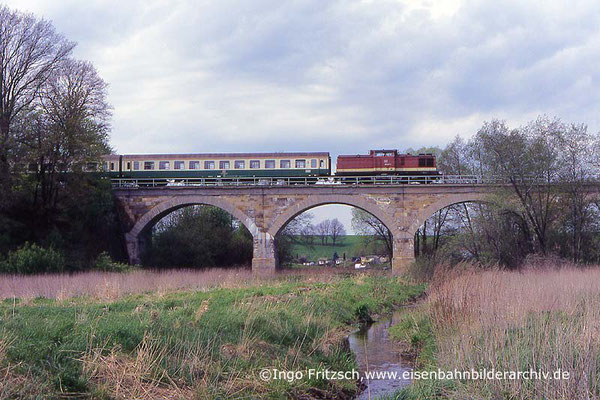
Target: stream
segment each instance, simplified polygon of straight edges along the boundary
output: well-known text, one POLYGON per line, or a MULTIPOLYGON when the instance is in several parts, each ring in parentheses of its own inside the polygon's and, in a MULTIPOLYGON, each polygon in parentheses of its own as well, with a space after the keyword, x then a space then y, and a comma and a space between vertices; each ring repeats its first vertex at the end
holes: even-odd
MULTIPOLYGON (((394 350, 394 343, 389 337, 388 328, 397 322, 402 312, 397 310, 392 316, 382 317, 380 320, 362 327, 357 331, 349 335, 349 345, 355 356, 362 375, 366 371, 396 371, 399 377, 403 372, 411 369, 407 362, 401 358, 400 354, 394 350)), ((411 383, 410 380, 373 380, 366 381, 367 387, 356 399, 360 400, 376 399, 380 396, 393 394, 395 391, 411 383)))

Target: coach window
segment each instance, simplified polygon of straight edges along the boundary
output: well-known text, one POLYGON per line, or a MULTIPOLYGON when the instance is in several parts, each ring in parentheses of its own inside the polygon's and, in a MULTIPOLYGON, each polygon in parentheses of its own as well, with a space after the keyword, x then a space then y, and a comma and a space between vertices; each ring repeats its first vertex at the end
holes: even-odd
POLYGON ((145 161, 144 164, 144 170, 154 170, 155 166, 155 165, 154 161, 145 161))
MULTIPOLYGON (((93 162, 90 162, 86 163, 86 170, 89 171, 93 171, 97 170, 97 163, 93 162)), ((17 167, 22 169, 22 166, 19 166, 17 167)))
POLYGON ((265 168, 268 169, 274 169, 276 164, 275 161, 276 160, 265 160, 265 168))
POLYGON ((189 169, 199 169, 200 163, 199 161, 190 161, 189 164, 189 169))
POLYGON ((324 168, 324 160, 319 160, 319 168, 324 168))
POLYGON ((306 160, 302 159, 303 160, 296 160, 295 163, 295 168, 306 168, 306 160))
POLYGON ((111 172, 113 170, 115 170, 115 166, 114 162, 111 162, 110 164, 110 168, 111 172))
POLYGON ((131 163, 129 160, 126 164, 126 168, 127 170, 131 170, 131 163))
POLYGON ((174 161, 174 169, 177 170, 181 170, 185 168, 185 162, 183 161, 174 161))
POLYGON ((159 169, 162 170, 169 170, 170 168, 170 162, 168 161, 159 161, 159 169))
POLYGON ((215 169, 215 161, 205 161, 204 164, 204 169, 215 169))
POLYGON ((236 160, 235 159, 234 164, 235 169, 245 169, 245 161, 243 160, 236 160))
POLYGON ((250 168, 253 169, 259 169, 260 167, 260 160, 251 160, 249 164, 250 168))
POLYGON ((140 166, 139 165, 139 161, 135 161, 134 160, 133 165, 134 170, 139 170, 140 166))
POLYGON ((284 169, 288 169, 291 168, 291 161, 289 160, 281 160, 280 163, 280 168, 284 169))
POLYGON ((317 160, 315 159, 311 159, 311 168, 317 168, 317 160))
POLYGON ((228 161, 220 161, 219 164, 219 169, 223 170, 227 170, 230 169, 230 162, 228 161))
MULTIPOLYGON (((29 163, 29 171, 36 171, 37 169, 37 168, 36 164, 29 163), (32 170, 32 165, 34 166, 32 170)), ((103 169, 104 171, 108 171, 108 162, 104 162, 103 165, 103 169)))

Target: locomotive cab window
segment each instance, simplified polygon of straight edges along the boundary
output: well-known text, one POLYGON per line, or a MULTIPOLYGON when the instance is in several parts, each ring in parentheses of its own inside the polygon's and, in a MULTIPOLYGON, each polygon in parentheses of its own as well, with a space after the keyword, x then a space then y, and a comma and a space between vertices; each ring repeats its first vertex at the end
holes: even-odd
POLYGON ((275 160, 265 160, 265 168, 268 169, 274 169, 275 167, 275 160))
POLYGON ((145 161, 144 164, 144 170, 154 170, 155 165, 154 161, 145 161))
POLYGON ((181 170, 185 168, 185 164, 184 161, 174 161, 174 169, 177 170, 181 170))
POLYGON ((289 160, 280 160, 280 168, 283 169, 287 169, 291 168, 291 161, 289 160))
POLYGON ((234 163, 234 168, 237 169, 245 169, 245 161, 243 160, 235 160, 234 163))
POLYGON ((220 161, 219 164, 219 169, 224 170, 230 169, 230 162, 228 161, 220 161))
POLYGON ((253 169, 259 169, 260 167, 260 160, 251 160, 249 163, 250 168, 253 169))
POLYGON ((295 163, 295 168, 306 168, 306 160, 296 160, 295 163))
POLYGON ((204 169, 215 169, 215 161, 205 161, 204 164, 204 169))
POLYGON ((433 158, 419 158, 419 167, 433 167, 433 162, 434 164, 433 158))
POLYGON ((191 170, 195 169, 199 169, 200 165, 200 162, 198 161, 190 161, 189 164, 189 169, 191 170))

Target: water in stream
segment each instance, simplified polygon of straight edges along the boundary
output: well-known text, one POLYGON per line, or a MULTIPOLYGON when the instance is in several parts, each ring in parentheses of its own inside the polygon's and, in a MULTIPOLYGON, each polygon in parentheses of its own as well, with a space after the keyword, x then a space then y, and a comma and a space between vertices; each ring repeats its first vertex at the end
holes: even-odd
MULTIPOLYGON (((400 378, 402 372, 411 369, 407 364, 394 349, 394 344, 390 339, 388 333, 388 328, 397 322, 401 312, 396 312, 390 317, 383 318, 379 321, 363 327, 359 330, 349 336, 349 344, 356 357, 361 373, 365 371, 396 371, 400 378)), ((376 399, 380 396, 393 394, 397 390, 402 387, 410 384, 410 380, 372 380, 367 383, 367 389, 356 398, 360 400, 376 399)))

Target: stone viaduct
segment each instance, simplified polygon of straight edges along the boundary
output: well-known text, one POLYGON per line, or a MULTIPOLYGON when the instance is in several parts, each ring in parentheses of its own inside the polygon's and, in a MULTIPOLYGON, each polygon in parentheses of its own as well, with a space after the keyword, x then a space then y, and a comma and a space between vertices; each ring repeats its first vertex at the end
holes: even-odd
POLYGON ((343 204, 360 208, 377 217, 392 232, 394 243, 392 269, 394 273, 399 273, 414 260, 413 242, 415 233, 425 220, 439 210, 449 205, 465 202, 480 201, 497 189, 498 185, 431 184, 422 185, 288 186, 224 186, 140 188, 115 188, 114 192, 120 203, 126 232, 125 236, 129 260, 133 264, 140 263, 140 255, 150 236, 152 226, 171 211, 190 205, 212 205, 227 211, 244 224, 253 235, 254 243, 252 266, 253 271, 262 272, 274 271, 277 267, 274 245, 275 236, 289 221, 299 214, 314 207, 329 204, 343 204))

